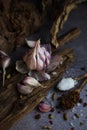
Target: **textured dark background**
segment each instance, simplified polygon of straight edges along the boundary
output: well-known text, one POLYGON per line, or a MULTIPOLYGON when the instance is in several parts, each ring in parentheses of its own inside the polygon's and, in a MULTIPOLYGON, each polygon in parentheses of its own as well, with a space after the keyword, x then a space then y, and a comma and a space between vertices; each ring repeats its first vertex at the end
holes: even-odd
MULTIPOLYGON (((35 120, 34 117, 35 115, 39 113, 39 112, 35 109, 24 118, 11 128, 10 130, 42 130, 42 126, 47 125, 48 125, 52 126, 52 130, 71 130, 72 127, 75 127, 75 130, 87 130, 87 107, 83 107, 84 102, 87 102, 87 84, 81 93, 81 98, 83 99, 83 103, 79 104, 71 110, 69 110, 67 111, 69 116, 67 121, 64 121, 63 118, 63 113, 65 112, 61 112, 59 115, 57 108, 52 114, 54 115, 53 124, 54 125, 50 125, 49 121, 48 116, 50 113, 40 113, 41 114, 41 118, 39 120, 35 120), (80 117, 79 118, 75 118, 74 115, 74 113, 78 113, 80 117), (82 124, 84 125, 80 125, 80 122, 84 123, 82 124)), ((71 13, 68 20, 65 24, 63 29, 61 32, 62 34, 66 32, 70 29, 74 27, 76 27, 80 28, 82 33, 81 34, 78 38, 71 42, 67 45, 66 44, 63 48, 71 47, 74 49, 75 55, 75 62, 72 67, 65 72, 64 76, 67 77, 71 76, 76 77, 79 75, 87 72, 87 3, 83 3, 85 4, 81 4, 78 8, 71 12, 71 13)), ((50 102, 50 98, 53 91, 51 90, 47 96, 47 97, 50 102)), ((40 35, 44 35, 45 34, 44 30, 43 33, 40 35)), ((54 106, 55 104, 57 104, 52 102, 54 106)))

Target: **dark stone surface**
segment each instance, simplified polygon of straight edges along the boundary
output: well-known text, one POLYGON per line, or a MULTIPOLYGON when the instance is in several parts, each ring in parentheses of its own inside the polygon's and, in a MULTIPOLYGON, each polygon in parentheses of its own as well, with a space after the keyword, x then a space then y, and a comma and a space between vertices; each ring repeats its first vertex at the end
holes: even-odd
MULTIPOLYGON (((49 120, 48 115, 52 112, 44 113, 40 113, 41 114, 41 118, 37 120, 34 118, 36 114, 38 114, 39 112, 35 109, 24 118, 11 128, 10 130, 42 130, 42 127, 46 125, 48 125, 52 127, 52 130, 71 130, 72 127, 75 127, 75 130, 87 130, 87 106, 85 107, 83 107, 83 105, 86 101, 87 103, 87 84, 81 93, 81 98, 83 99, 83 103, 79 104, 71 110, 65 111, 66 112, 68 113, 68 120, 64 122, 63 115, 64 112, 60 111, 62 110, 55 109, 55 111, 51 113, 54 115, 54 119, 52 119, 53 123, 52 126, 49 122, 49 120), (79 114, 79 118, 77 118, 73 115, 76 113, 79 114), (80 124, 84 123, 83 124, 83 125, 80 124)), ((70 47, 74 48, 75 56, 76 57, 75 62, 71 68, 67 70, 64 76, 67 77, 71 76, 76 77, 79 75, 87 72, 87 3, 83 3, 85 4, 81 4, 78 8, 71 12, 71 13, 68 20, 65 24, 63 30, 60 32, 63 33, 74 27, 76 27, 80 28, 82 33, 81 34, 79 37, 63 47, 64 48, 70 47)), ((51 96, 53 92, 53 90, 51 90, 47 96, 48 100, 49 101, 45 100, 46 102, 50 101, 52 102, 50 103, 54 105, 57 104, 51 101, 51 100, 51 96)), ((57 91, 57 93, 59 97, 59 93, 57 91)))

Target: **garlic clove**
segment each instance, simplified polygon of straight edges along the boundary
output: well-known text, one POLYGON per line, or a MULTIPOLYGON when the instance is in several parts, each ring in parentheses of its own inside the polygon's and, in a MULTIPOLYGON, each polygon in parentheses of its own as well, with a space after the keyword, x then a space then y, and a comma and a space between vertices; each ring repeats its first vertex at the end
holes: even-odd
POLYGON ((39 48, 38 51, 39 56, 42 61, 45 62, 45 58, 46 60, 45 56, 44 51, 42 48, 39 48))
POLYGON ((35 70, 36 68, 36 48, 32 49, 31 51, 27 52, 23 58, 23 62, 24 61, 26 65, 29 70, 35 70))
MULTIPOLYGON (((49 79, 49 77, 45 76, 44 75, 42 72, 38 71, 32 71, 28 73, 28 76, 30 76, 34 78, 39 81, 45 81, 49 79)), ((49 76, 50 76, 50 75, 49 74, 49 76)))
POLYGON ((24 74, 26 74, 28 72, 27 68, 25 64, 22 60, 18 60, 17 62, 16 60, 16 70, 21 73, 24 74))
POLYGON ((45 103, 40 103, 39 106, 39 110, 42 112, 47 112, 51 111, 52 107, 49 105, 45 103))
POLYGON ((10 60, 11 60, 9 56, 5 56, 2 60, 2 66, 3 68, 7 68, 9 66, 10 62, 10 60))
POLYGON ((34 48, 36 43, 36 41, 33 41, 25 39, 27 44, 30 48, 34 48))
POLYGON ((50 78, 51 78, 49 74, 48 75, 45 71, 41 71, 41 75, 43 75, 45 81, 46 80, 50 80, 50 78))
POLYGON ((27 85, 23 85, 19 83, 18 82, 17 88, 20 93, 26 95, 32 92, 33 90, 33 88, 31 86, 27 85))
POLYGON ((2 65, 3 71, 3 87, 5 83, 6 68, 9 66, 11 60, 9 56, 4 52, 0 50, 0 61, 1 59, 0 64, 2 65))
POLYGON ((26 78, 25 76, 25 80, 24 78, 23 82, 25 85, 30 85, 34 87, 42 86, 35 78, 27 76, 26 78))

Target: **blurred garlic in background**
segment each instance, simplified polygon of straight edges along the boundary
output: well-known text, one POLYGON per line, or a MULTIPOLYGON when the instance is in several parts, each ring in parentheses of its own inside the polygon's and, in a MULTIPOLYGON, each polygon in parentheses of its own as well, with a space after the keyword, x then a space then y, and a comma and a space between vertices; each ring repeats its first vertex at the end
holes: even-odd
POLYGON ((1 50, 0 51, 0 65, 2 66, 3 70, 3 87, 5 83, 6 68, 9 66, 11 60, 9 56, 4 52, 1 50))

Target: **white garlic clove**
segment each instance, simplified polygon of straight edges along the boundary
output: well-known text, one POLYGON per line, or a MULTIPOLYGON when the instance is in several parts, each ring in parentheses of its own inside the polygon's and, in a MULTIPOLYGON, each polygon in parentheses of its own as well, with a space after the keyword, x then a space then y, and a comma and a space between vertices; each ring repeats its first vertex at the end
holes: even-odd
POLYGON ((42 86, 35 78, 27 76, 26 78, 25 76, 25 79, 23 81, 24 84, 27 85, 25 84, 30 85, 34 87, 42 86))
POLYGON ((22 60, 18 60, 17 62, 16 60, 16 70, 21 73, 24 74, 26 74, 28 72, 27 68, 25 64, 22 60))
POLYGON ((51 111, 52 107, 49 105, 45 103, 40 103, 39 106, 39 110, 42 112, 47 112, 51 111))
POLYGON ((17 88, 20 93, 26 95, 32 92, 33 90, 33 88, 31 86, 27 85, 23 85, 19 83, 18 82, 17 88))
POLYGON ((36 41, 33 41, 25 39, 27 44, 30 48, 34 48, 36 43, 36 41))

